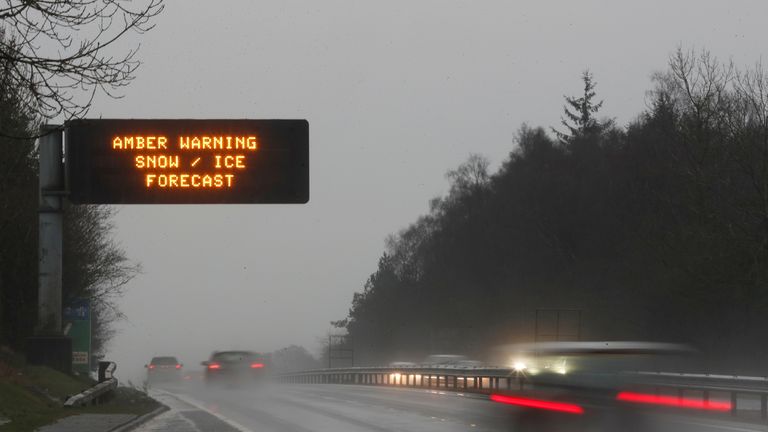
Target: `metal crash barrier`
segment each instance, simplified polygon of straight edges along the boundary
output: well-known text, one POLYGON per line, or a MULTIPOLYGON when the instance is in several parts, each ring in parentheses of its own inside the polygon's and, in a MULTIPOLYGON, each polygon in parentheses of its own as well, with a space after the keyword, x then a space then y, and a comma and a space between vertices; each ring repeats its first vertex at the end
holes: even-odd
MULTIPOLYGON (((486 394, 498 392, 532 389, 533 384, 526 375, 509 368, 428 367, 414 366, 410 367, 362 367, 323 369, 279 374, 276 380, 291 384, 341 384, 406 387, 486 394)), ((768 377, 756 377, 653 372, 636 372, 640 384, 645 391, 656 395, 689 400, 697 400, 707 403, 714 400, 727 401, 731 407, 725 411, 731 416, 746 420, 768 420, 768 377)))
POLYGON ((99 362, 98 375, 98 383, 92 387, 80 393, 68 398, 64 404, 65 407, 76 407, 90 405, 94 405, 102 402, 107 399, 118 386, 118 380, 112 375, 116 369, 116 363, 103 361, 99 362))
POLYGON ((312 384, 351 384, 401 386, 423 388, 440 388, 485 393, 503 389, 522 389, 526 382, 521 376, 516 376, 514 372, 505 368, 470 368, 448 367, 356 367, 339 369, 326 369, 289 373, 278 375, 278 380, 287 383, 312 384))

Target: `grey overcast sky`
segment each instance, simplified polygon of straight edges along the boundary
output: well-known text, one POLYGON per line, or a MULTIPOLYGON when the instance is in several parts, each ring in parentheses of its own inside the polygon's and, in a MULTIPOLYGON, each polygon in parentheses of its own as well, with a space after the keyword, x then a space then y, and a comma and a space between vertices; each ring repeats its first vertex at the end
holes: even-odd
POLYGON ((128 319, 120 323, 108 357, 119 362, 122 376, 136 378, 152 354, 178 354, 188 365, 197 364, 215 349, 246 348, 265 352, 295 343, 316 351, 332 320, 345 318, 354 291, 360 290, 384 249, 384 239, 427 211, 427 200, 448 191, 444 173, 475 152, 489 157, 495 170, 513 148, 513 135, 522 122, 543 126, 558 125, 564 96, 580 92, 579 74, 587 67, 594 73, 599 97, 605 100, 602 113, 626 124, 645 107, 645 91, 651 87, 650 73, 663 69, 675 47, 710 49, 719 58, 732 58, 737 65, 752 65, 768 53, 768 1, 739 1, 445 1, 170 1, 150 33, 123 41, 124 48, 140 40, 143 65, 120 101, 99 97, 88 117, 129 118, 307 118, 310 125, 311 200, 308 205, 122 206, 115 220, 116 236, 131 259, 143 265, 144 272, 132 282, 120 304, 128 319))

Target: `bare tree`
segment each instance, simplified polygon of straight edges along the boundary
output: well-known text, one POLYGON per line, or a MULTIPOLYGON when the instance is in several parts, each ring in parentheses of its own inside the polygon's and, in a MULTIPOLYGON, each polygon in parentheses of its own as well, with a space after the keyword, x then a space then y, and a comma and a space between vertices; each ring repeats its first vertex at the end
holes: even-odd
POLYGON ((63 290, 66 302, 76 298, 90 298, 92 308, 93 348, 94 352, 100 352, 113 334, 112 323, 125 317, 120 311, 116 302, 123 294, 128 284, 141 270, 141 266, 129 261, 120 245, 112 239, 114 210, 106 206, 88 205, 73 205, 67 207, 65 212, 63 290))
POLYGON ((118 55, 112 49, 116 42, 129 32, 143 33, 155 27, 150 21, 164 10, 163 0, 148 0, 141 6, 137 7, 127 0, 0 0, 0 62, 4 79, 11 87, 26 90, 27 101, 44 120, 62 116, 66 120, 86 115, 99 89, 111 97, 119 97, 117 90, 131 82, 140 63, 136 57, 138 46, 118 55))
POLYGON ((446 177, 452 182, 451 189, 452 193, 461 193, 484 187, 487 185, 489 179, 488 170, 490 163, 486 157, 478 154, 470 154, 469 158, 456 169, 447 172, 446 177))

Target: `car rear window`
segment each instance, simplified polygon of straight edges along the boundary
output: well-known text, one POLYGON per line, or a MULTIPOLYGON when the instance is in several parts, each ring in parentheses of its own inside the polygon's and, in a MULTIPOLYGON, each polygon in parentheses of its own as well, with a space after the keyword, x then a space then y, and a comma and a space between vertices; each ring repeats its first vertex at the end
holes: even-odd
POLYGON ((179 363, 175 357, 169 357, 165 356, 167 357, 156 357, 152 358, 151 363, 151 364, 162 365, 174 365, 179 363))
POLYGON ((245 352, 233 351, 231 352, 220 352, 213 355, 213 360, 223 362, 233 362, 250 361, 256 357, 255 353, 249 352, 245 352))

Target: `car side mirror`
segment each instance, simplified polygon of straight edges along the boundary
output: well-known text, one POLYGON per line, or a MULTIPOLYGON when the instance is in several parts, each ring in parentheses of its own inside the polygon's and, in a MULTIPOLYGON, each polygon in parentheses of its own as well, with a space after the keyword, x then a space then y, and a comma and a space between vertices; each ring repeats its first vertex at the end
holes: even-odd
POLYGON ((148 368, 148 365, 146 364, 145 363, 144 368, 148 368))
POLYGON ((201 365, 206 366, 210 365, 209 364, 209 361, 203 361, 202 360, 201 365))

